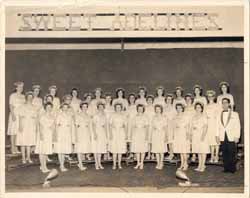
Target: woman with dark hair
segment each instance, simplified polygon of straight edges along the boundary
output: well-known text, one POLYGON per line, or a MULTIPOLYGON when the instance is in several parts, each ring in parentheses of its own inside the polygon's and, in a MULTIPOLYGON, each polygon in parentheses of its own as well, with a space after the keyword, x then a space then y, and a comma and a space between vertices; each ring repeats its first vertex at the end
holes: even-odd
POLYGON ((141 104, 138 104, 137 107, 137 114, 132 121, 131 126, 131 131, 130 133, 132 137, 130 138, 132 141, 131 152, 136 153, 137 163, 137 165, 133 168, 137 169, 139 168, 143 170, 144 164, 145 153, 148 151, 148 145, 149 121, 146 115, 144 114, 145 110, 145 106, 141 104))
POLYGON ((136 105, 141 104, 145 106, 147 105, 146 99, 147 93, 146 87, 142 86, 140 86, 138 92, 138 97, 135 102, 136 105))
POLYGON ((164 94, 165 96, 165 90, 163 86, 160 86, 156 88, 156 97, 154 99, 154 105, 158 104, 164 106, 165 104, 165 99, 164 94))
POLYGON ((16 140, 16 144, 17 146, 21 146, 22 159, 22 163, 25 164, 27 160, 29 163, 33 163, 30 156, 31 152, 31 147, 35 146, 36 144, 36 138, 38 127, 38 113, 35 107, 32 103, 33 99, 33 92, 30 91, 26 93, 25 98, 26 102, 18 108, 17 113, 17 128, 18 130, 16 140), (26 153, 27 151, 27 156, 25 155, 26 153))
POLYGON ((126 148, 126 142, 128 133, 127 132, 127 122, 126 115, 122 113, 123 109, 122 103, 117 103, 115 104, 114 105, 113 103, 115 112, 112 114, 109 120, 109 136, 110 152, 112 153, 113 157, 113 169, 116 169, 116 165, 118 161, 118 168, 121 169, 122 169, 121 163, 122 155, 122 154, 126 153, 127 149, 126 148))
POLYGON ((81 100, 79 98, 79 92, 77 88, 72 88, 71 93, 72 98, 71 100, 71 104, 70 104, 75 114, 80 111, 80 106, 81 100))
POLYGON ((184 105, 185 107, 186 104, 185 99, 183 97, 183 93, 184 91, 182 87, 178 86, 175 88, 175 94, 174 92, 175 96, 175 97, 173 101, 173 106, 175 107, 177 103, 180 103, 184 105))
POLYGON ((35 153, 39 154, 40 166, 40 170, 44 173, 46 173, 50 171, 47 167, 46 161, 47 161, 49 155, 53 154, 53 147, 52 149, 53 141, 53 137, 55 134, 55 117, 53 113, 53 104, 49 102, 44 105, 45 113, 43 114, 39 117, 38 126, 38 132, 37 136, 39 140, 37 141, 35 153))
POLYGON ((201 86, 199 85, 195 85, 193 88, 194 95, 193 104, 196 104, 198 102, 202 103, 204 105, 204 109, 207 104, 207 100, 205 96, 204 98, 202 91, 203 93, 203 90, 201 86))
POLYGON ((54 148, 56 153, 58 154, 58 157, 60 165, 60 170, 63 172, 67 171, 67 170, 64 165, 66 155, 68 155, 72 153, 72 141, 73 137, 72 136, 73 132, 75 132, 75 126, 71 111, 70 110, 70 105, 67 103, 63 103, 61 106, 61 110, 58 114, 56 118, 56 131, 54 148))
POLYGON ((90 110, 91 111, 90 107, 89 107, 93 97, 92 93, 85 93, 84 96, 83 101, 87 103, 88 104, 88 108, 87 112, 90 116, 91 114, 90 110))
POLYGON ((193 116, 195 112, 194 108, 192 95, 191 93, 187 93, 185 96, 186 105, 185 108, 185 114, 191 121, 191 119, 193 116))
POLYGON ((234 98, 232 94, 230 94, 230 86, 228 82, 223 82, 225 81, 221 82, 220 82, 219 86, 221 93, 217 98, 217 103, 221 108, 222 110, 222 99, 224 98, 228 98, 230 101, 230 106, 233 111, 235 109, 233 109, 235 104, 234 102, 234 98))
POLYGON ((163 111, 168 123, 168 131, 167 129, 168 134, 167 143, 169 154, 166 158, 168 160, 172 160, 174 158, 173 147, 173 136, 171 128, 172 122, 173 119, 176 114, 176 110, 174 106, 173 105, 173 94, 167 94, 165 100, 164 111, 163 111))
POLYGON ((190 152, 190 144, 189 125, 189 120, 184 114, 184 105, 181 103, 177 103, 175 107, 176 109, 177 115, 173 118, 172 123, 172 127, 173 133, 172 131, 173 137, 173 152, 177 154, 180 154, 181 160, 181 166, 178 168, 182 170, 187 170, 188 168, 188 155, 190 152))
POLYGON ((41 87, 40 85, 33 85, 32 88, 34 99, 33 97, 33 102, 32 102, 33 104, 36 108, 38 113, 40 112, 43 107, 43 101, 41 97, 38 95, 40 95, 41 87))
POLYGON ((88 103, 84 102, 83 101, 80 105, 80 111, 77 113, 76 114, 75 122, 76 130, 76 135, 75 152, 77 153, 78 161, 78 166, 81 171, 87 170, 86 169, 86 168, 82 163, 83 159, 85 159, 85 155, 88 154, 92 152, 91 147, 91 119, 90 117, 87 113, 88 107, 88 103), (81 157, 84 156, 84 158, 81 157))
POLYGON ((104 168, 101 163, 101 159, 102 155, 103 154, 107 153, 107 147, 108 127, 108 123, 104 109, 105 109, 105 104, 100 102, 98 103, 97 104, 97 113, 93 116, 92 123, 92 151, 94 154, 95 162, 95 166, 96 170, 103 169, 105 169, 104 168))
POLYGON ((190 132, 192 143, 192 153, 198 154, 199 163, 197 168, 195 170, 199 172, 204 172, 206 167, 205 168, 206 157, 209 152, 210 154, 207 132, 207 127, 208 122, 207 117, 204 113, 204 104, 197 102, 194 106, 195 110, 195 114, 192 119, 190 125, 190 132))
POLYGON ((9 110, 10 108, 8 123, 7 135, 10 136, 11 148, 11 153, 13 154, 20 153, 17 148, 16 145, 16 137, 18 129, 17 126, 17 109, 25 103, 25 97, 23 93, 24 82, 15 82, 14 84, 15 88, 15 92, 12 93, 9 98, 9 110))
POLYGON ((167 143, 166 145, 167 139, 168 123, 166 118, 167 117, 163 116, 163 106, 158 104, 156 104, 154 109, 155 111, 155 115, 152 119, 150 129, 152 136, 152 153, 155 153, 156 155, 157 162, 156 169, 162 169, 163 167, 164 152, 165 154, 167 151, 167 143))
POLYGON ((217 117, 220 113, 220 109, 219 106, 215 101, 216 92, 212 90, 208 90, 206 96, 207 94, 208 103, 206 108, 206 112, 208 121, 208 127, 207 132, 208 140, 210 147, 211 157, 210 162, 213 163, 218 163, 219 159, 219 145, 217 141, 216 142, 216 137, 217 129, 216 131, 217 125, 217 117))
POLYGON ((121 103, 123 107, 123 111, 126 111, 128 108, 128 102, 126 98, 125 97, 125 90, 122 88, 117 88, 116 91, 116 98, 112 101, 112 105, 114 108, 114 104, 119 103, 121 103))
POLYGON ((92 117, 98 112, 97 105, 99 103, 101 103, 105 105, 105 99, 102 98, 102 89, 100 88, 96 88, 94 92, 94 100, 93 98, 89 105, 89 113, 92 117))
POLYGON ((55 85, 53 85, 49 87, 49 95, 52 95, 53 97, 53 109, 56 111, 60 109, 60 100, 57 96, 57 86, 55 85))

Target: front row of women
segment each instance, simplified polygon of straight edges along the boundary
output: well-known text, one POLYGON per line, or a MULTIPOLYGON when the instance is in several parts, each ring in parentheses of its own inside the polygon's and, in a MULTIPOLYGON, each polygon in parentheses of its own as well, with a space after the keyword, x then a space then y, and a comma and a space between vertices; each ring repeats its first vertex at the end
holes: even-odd
POLYGON ((199 164, 195 170, 201 172, 205 170, 206 155, 210 152, 209 144, 207 139, 208 117, 203 111, 204 105, 198 102, 193 106, 195 113, 190 120, 187 107, 180 103, 175 104, 177 113, 171 121, 163 113, 163 107, 160 105, 154 105, 155 116, 150 121, 145 113, 145 106, 141 104, 136 105, 137 115, 129 121, 123 111, 123 107, 121 103, 114 104, 114 113, 107 119, 105 112, 105 106, 102 102, 97 104, 97 112, 92 118, 87 114, 88 103, 83 102, 80 106, 81 111, 74 116, 70 110, 70 104, 63 103, 59 112, 55 118, 53 110, 53 104, 49 102, 44 105, 45 112, 38 117, 36 110, 32 107, 33 94, 29 92, 26 96, 26 103, 17 111, 18 127, 17 139, 16 142, 17 146, 21 146, 23 163, 32 163, 30 156, 30 148, 35 145, 35 151, 39 156, 41 164, 40 168, 42 172, 49 172, 46 163, 49 154, 57 153, 61 171, 67 171, 64 165, 66 155, 73 153, 77 153, 79 163, 78 166, 81 171, 86 169, 82 163, 82 156, 93 152, 94 156, 96 169, 104 169, 101 162, 102 154, 110 152, 113 157, 113 169, 122 168, 121 161, 122 155, 128 152, 136 154, 137 163, 134 169, 143 169, 145 155, 148 151, 156 154, 156 169, 162 169, 164 155, 168 150, 168 145, 173 149, 173 153, 180 154, 181 158, 181 164, 180 169, 187 170, 188 166, 188 154, 193 153, 198 154, 199 164), (127 142, 131 142, 129 152, 127 149, 127 142))

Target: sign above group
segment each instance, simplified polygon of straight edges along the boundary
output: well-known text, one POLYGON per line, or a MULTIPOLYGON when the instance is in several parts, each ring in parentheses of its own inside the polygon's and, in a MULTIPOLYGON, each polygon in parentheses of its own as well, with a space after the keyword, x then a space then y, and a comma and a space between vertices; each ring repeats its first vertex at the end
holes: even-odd
POLYGON ((87 7, 6 7, 6 38, 50 38, 48 37, 61 38, 77 37, 86 38, 115 37, 207 37, 242 37, 244 34, 244 7, 242 6, 177 6, 143 6, 123 6, 97 7, 91 6, 87 7))

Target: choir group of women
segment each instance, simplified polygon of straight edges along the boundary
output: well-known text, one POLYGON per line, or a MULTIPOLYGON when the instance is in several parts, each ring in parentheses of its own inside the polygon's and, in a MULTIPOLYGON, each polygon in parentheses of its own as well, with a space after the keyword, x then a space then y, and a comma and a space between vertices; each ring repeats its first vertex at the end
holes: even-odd
POLYGON ((194 162, 198 154, 198 167, 194 170, 204 172, 207 154, 211 154, 210 161, 216 163, 219 159, 219 142, 216 138, 216 122, 217 116, 222 109, 222 98, 228 98, 233 110, 234 102, 233 97, 229 92, 229 85, 226 81, 219 84, 221 94, 216 97, 215 91, 209 89, 204 96, 201 85, 194 85, 192 94, 188 93, 184 95, 182 87, 176 87, 174 94, 168 94, 162 86, 156 88, 156 96, 148 95, 145 87, 139 87, 137 94, 131 92, 126 99, 124 88, 116 88, 116 97, 113 98, 111 93, 103 94, 101 88, 96 88, 93 95, 89 93, 85 94, 83 100, 79 99, 79 89, 73 88, 70 94, 64 96, 61 102, 57 95, 57 89, 55 85, 49 87, 47 95, 43 99, 39 96, 42 88, 38 85, 34 85, 30 91, 23 95, 24 82, 15 82, 16 91, 10 95, 9 102, 10 108, 8 132, 11 138, 12 153, 19 153, 18 148, 21 147, 22 163, 33 163, 30 156, 32 149, 39 155, 41 171, 45 173, 49 171, 46 164, 51 154, 57 154, 60 164, 60 171, 67 171, 64 164, 65 160, 71 154, 77 154, 79 170, 86 170, 82 163, 85 159, 90 160, 93 154, 96 169, 104 169, 102 163, 102 154, 107 159, 113 159, 113 169, 122 169, 122 155, 127 153, 129 157, 135 158, 137 162, 135 169, 143 169, 145 158, 155 160, 157 169, 162 169, 165 153, 170 153, 167 157, 170 161, 176 154, 180 154, 181 164, 180 169, 187 170, 189 156, 194 162))

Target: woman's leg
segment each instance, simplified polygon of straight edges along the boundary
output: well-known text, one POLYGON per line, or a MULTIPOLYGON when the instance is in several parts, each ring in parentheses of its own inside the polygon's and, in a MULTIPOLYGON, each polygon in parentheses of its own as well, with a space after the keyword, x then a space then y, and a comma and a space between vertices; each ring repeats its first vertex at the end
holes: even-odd
POLYGON ((206 153, 202 153, 201 156, 202 160, 201 161, 202 165, 201 163, 201 170, 203 170, 204 171, 206 167, 205 165, 206 159, 207 154, 206 153))
POLYGON ((145 153, 141 153, 140 156, 141 157, 140 160, 140 169, 143 169, 144 165, 144 163, 145 153))
POLYGON ((151 154, 152 144, 149 143, 148 146, 149 149, 147 155, 147 160, 150 160, 151 154))
POLYGON ((43 159, 44 158, 43 154, 39 154, 40 168, 41 172, 42 171, 45 169, 43 159))
POLYGON ((198 169, 199 171, 202 167, 202 156, 199 152, 198 157, 198 169))
POLYGON ((179 168, 182 169, 183 169, 184 165, 184 160, 183 153, 180 153, 181 163, 181 164, 179 168))
POLYGON ((122 159, 122 154, 120 152, 118 155, 118 165, 119 169, 122 169, 121 163, 122 159))
POLYGON ((24 165, 26 162, 26 154, 25 156, 26 152, 25 146, 21 146, 22 162, 24 165))
POLYGON ((26 147, 27 151, 26 149, 27 153, 27 159, 29 163, 32 163, 31 156, 31 146, 28 146, 26 147))
POLYGON ((188 156, 185 152, 183 155, 183 166, 184 166, 183 170, 187 170, 188 168, 188 160, 187 162, 188 157, 186 156, 188 156))
POLYGON ((210 162, 214 162, 215 158, 215 146, 211 145, 213 146, 210 146, 210 152, 211 150, 210 154, 211 152, 211 157, 210 162))
POLYGON ((95 167, 98 171, 99 167, 98 158, 98 154, 96 153, 94 153, 95 165, 95 167))
POLYGON ((160 154, 160 168, 163 168, 163 165, 164 153, 160 153, 159 156, 160 154))
POLYGON ((113 169, 116 169, 116 165, 117 157, 117 153, 113 153, 113 169))
POLYGON ((174 156, 173 149, 173 144, 171 143, 167 145, 169 145, 169 158, 167 159, 172 160, 174 156))
POLYGON ((157 163, 156 168, 158 169, 160 165, 160 154, 158 153, 156 153, 156 159, 157 163))
POLYGON ((58 153, 58 158, 60 165, 60 169, 63 169, 64 167, 62 156, 62 154, 60 153, 58 153))
POLYGON ((136 169, 139 168, 140 164, 140 153, 136 153, 136 156, 137 164, 134 168, 136 169))
POLYGON ((98 155, 98 163, 100 168, 103 169, 104 169, 104 168, 101 163, 101 159, 102 155, 100 152, 98 155))
POLYGON ((14 154, 17 152, 16 139, 16 135, 10 135, 11 149, 11 153, 14 154))
POLYGON ((219 161, 219 145, 216 145, 215 148, 215 163, 218 163, 219 161))

